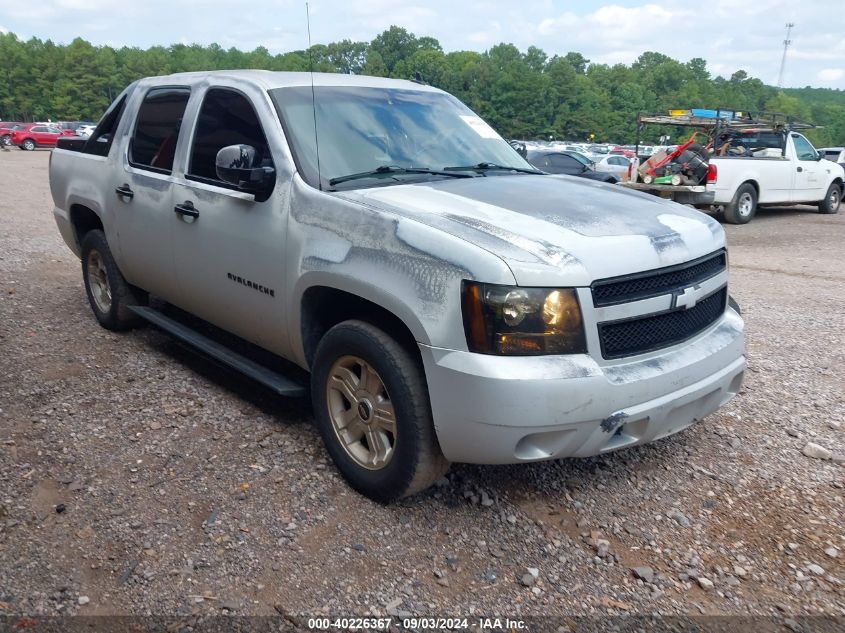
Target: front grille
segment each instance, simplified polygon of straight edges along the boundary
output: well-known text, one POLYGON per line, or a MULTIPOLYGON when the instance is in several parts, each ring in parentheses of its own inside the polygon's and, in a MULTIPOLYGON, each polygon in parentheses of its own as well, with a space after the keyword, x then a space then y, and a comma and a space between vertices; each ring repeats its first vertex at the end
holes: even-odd
POLYGON ((598 329, 603 359, 613 359, 643 353, 679 343, 699 333, 717 320, 726 308, 727 288, 725 287, 688 309, 679 309, 659 314, 613 322, 599 323, 598 329))
POLYGON ((699 283, 725 270, 727 265, 726 251, 722 250, 696 260, 672 267, 648 271, 623 277, 600 280, 593 283, 592 288, 593 300, 596 307, 628 302, 667 294, 699 283))

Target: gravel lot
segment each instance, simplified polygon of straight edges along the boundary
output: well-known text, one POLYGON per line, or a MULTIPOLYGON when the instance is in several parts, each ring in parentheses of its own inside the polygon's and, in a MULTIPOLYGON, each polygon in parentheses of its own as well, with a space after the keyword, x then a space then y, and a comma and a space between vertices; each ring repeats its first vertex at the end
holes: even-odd
POLYGON ((305 401, 286 401, 191 354, 151 327, 119 335, 100 329, 89 311, 78 265, 55 228, 47 179, 48 151, 0 153, 0 605, 0 614, 356 614, 500 615, 645 613, 774 615, 785 619, 808 614, 845 615, 845 468, 845 339, 841 325, 845 316, 845 213, 826 217, 809 208, 761 212, 748 227, 726 226, 731 247, 732 291, 747 317, 749 370, 743 392, 721 411, 684 433, 651 445, 596 458, 504 467, 455 466, 433 491, 386 508, 353 493, 328 462, 305 401), (825 459, 804 455, 808 441, 822 446, 825 459))

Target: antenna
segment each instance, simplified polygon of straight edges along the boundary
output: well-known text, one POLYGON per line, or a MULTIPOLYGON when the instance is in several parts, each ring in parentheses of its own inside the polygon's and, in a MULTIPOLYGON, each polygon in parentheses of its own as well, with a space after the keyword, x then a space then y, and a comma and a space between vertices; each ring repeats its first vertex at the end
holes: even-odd
POLYGON ((787 23, 786 26, 787 29, 786 38, 783 42, 784 45, 782 58, 778 77, 777 86, 778 88, 782 87, 782 83, 787 53, 787 51, 792 42, 789 38, 792 28, 796 25, 793 23, 787 23))
POLYGON ((311 39, 309 2, 305 2, 306 12, 306 16, 308 40, 309 66, 311 84, 312 102, 312 109, 314 125, 316 158, 318 179, 318 187, 322 191, 322 184, 317 126, 316 102, 315 97, 313 59, 313 55, 311 39))

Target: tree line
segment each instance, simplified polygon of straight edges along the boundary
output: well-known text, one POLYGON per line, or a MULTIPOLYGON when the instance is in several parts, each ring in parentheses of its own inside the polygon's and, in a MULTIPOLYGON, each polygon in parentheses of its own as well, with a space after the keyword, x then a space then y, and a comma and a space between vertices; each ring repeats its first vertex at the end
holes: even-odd
MULTIPOLYGON (((807 134, 818 145, 845 144, 845 91, 811 88, 779 90, 739 69, 729 77, 712 76, 701 57, 682 62, 656 52, 645 52, 632 65, 592 63, 578 52, 550 56, 533 45, 523 52, 511 44, 499 44, 484 52, 464 51, 445 52, 436 38, 418 36, 394 25, 369 42, 342 41, 274 55, 261 46, 249 52, 212 44, 208 46, 179 44, 147 48, 95 46, 79 37, 66 45, 36 38, 23 41, 12 33, 0 34, 0 117, 4 120, 97 120, 115 96, 128 84, 141 77, 177 72, 243 68, 348 73, 401 78, 418 77, 459 97, 507 138, 589 140, 629 143, 635 138, 635 119, 637 112, 662 112, 678 108, 726 108, 751 112, 781 112, 824 126, 807 134)), ((666 130, 648 129, 644 140, 654 142, 666 130)))

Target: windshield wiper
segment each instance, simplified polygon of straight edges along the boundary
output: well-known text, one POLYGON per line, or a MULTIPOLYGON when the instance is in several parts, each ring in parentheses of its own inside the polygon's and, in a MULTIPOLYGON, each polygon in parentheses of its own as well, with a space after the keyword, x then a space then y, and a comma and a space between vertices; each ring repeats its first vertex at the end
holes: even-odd
POLYGON ((423 174, 438 175, 461 178, 472 177, 468 174, 455 173, 451 171, 434 170, 422 167, 403 167, 383 165, 373 170, 333 178, 328 181, 331 186, 345 182, 360 179, 378 177, 385 175, 408 174, 423 174))
POLYGON ((525 168, 504 166, 487 162, 482 162, 475 165, 467 166, 455 166, 445 167, 444 170, 449 171, 511 171, 519 173, 535 174, 540 175, 546 173, 539 170, 525 168))

